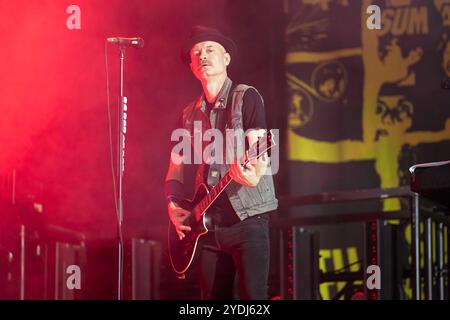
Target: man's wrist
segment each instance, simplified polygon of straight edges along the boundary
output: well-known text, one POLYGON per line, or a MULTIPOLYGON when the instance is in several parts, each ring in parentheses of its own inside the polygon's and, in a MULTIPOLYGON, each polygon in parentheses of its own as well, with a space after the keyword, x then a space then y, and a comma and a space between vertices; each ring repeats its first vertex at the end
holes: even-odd
POLYGON ((165 186, 165 193, 166 199, 168 204, 172 202, 177 204, 177 205, 185 198, 185 194, 184 185, 180 181, 171 179, 171 180, 166 181, 165 186))
POLYGON ((181 206, 178 204, 182 201, 177 197, 168 195, 170 196, 167 197, 167 203, 168 205, 172 204, 178 207, 181 206))

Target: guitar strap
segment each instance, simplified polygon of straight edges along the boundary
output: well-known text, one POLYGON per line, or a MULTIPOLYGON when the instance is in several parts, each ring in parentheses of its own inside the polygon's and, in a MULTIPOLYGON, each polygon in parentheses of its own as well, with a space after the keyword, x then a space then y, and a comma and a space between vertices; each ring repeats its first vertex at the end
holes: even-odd
MULTIPOLYGON (((224 99, 218 102, 224 105, 220 108, 215 109, 216 115, 214 122, 212 125, 215 129, 219 129, 222 133, 223 138, 223 142, 225 145, 225 131, 231 109, 229 106, 229 101, 234 101, 230 97, 233 93, 236 86, 230 86, 228 93, 224 99)), ((214 163, 208 166, 207 179, 207 183, 210 187, 214 186, 218 183, 221 178, 220 169, 220 164, 214 163)), ((223 162, 226 158, 226 148, 224 148, 223 153, 223 162)))

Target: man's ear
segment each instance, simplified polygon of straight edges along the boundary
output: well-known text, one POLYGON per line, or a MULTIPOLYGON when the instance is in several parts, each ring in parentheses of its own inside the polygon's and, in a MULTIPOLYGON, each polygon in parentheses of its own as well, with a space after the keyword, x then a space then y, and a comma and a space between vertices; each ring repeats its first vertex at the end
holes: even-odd
POLYGON ((224 55, 225 59, 225 63, 227 67, 229 65, 231 61, 231 57, 229 53, 227 51, 224 55))
POLYGON ((189 62, 189 66, 192 72, 194 72, 192 60, 189 62))

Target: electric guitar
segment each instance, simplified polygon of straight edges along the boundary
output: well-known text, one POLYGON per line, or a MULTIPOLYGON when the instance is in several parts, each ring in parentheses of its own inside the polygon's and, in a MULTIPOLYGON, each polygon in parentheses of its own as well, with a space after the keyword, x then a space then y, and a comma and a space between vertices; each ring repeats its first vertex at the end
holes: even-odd
MULTIPOLYGON (((169 221, 168 236, 168 245, 171 264, 176 273, 183 277, 196 259, 198 251, 198 243, 200 238, 208 233, 209 229, 212 229, 211 220, 208 216, 207 210, 230 183, 232 179, 228 171, 210 191, 204 183, 199 185, 192 200, 184 199, 179 205, 190 213, 186 215, 183 224, 190 227, 192 231, 184 231, 185 236, 181 241, 173 223, 169 221)), ((255 143, 250 147, 246 161, 244 162, 244 166, 252 160, 256 159, 275 146, 272 133, 269 131, 255 143)))

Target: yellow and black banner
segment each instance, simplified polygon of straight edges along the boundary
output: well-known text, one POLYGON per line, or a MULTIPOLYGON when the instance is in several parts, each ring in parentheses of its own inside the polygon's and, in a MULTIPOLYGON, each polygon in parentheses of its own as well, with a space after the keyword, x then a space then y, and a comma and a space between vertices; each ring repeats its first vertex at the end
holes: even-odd
MULTIPOLYGON (((292 194, 308 194, 326 191, 378 188, 393 188, 409 184, 409 167, 417 163, 450 159, 450 92, 441 88, 441 80, 450 76, 450 0, 291 0, 284 3, 288 19, 286 30, 286 76, 288 87, 288 157, 290 165, 290 189, 292 194), (368 25, 371 15, 366 9, 375 4, 380 8, 381 29, 371 29, 368 25)), ((358 261, 361 257, 361 232, 352 226, 321 237, 321 269, 338 269, 358 261), (329 256, 329 262, 323 261, 329 256)), ((389 199, 380 204, 380 210, 400 210, 402 205, 399 199, 389 199)), ((329 298, 331 293, 321 286, 322 298, 329 298)), ((402 231, 405 242, 410 242, 407 228, 402 231)))

